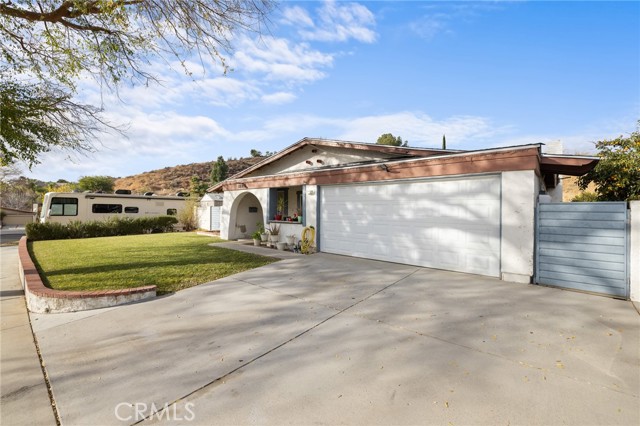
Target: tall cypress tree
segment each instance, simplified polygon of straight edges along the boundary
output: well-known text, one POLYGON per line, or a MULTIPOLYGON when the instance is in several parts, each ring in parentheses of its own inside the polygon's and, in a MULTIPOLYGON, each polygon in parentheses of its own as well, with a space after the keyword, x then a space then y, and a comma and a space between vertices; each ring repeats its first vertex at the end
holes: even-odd
POLYGON ((226 162, 222 156, 219 156, 214 164, 213 164, 210 177, 211 179, 211 184, 214 185, 224 180, 228 177, 228 166, 226 162))

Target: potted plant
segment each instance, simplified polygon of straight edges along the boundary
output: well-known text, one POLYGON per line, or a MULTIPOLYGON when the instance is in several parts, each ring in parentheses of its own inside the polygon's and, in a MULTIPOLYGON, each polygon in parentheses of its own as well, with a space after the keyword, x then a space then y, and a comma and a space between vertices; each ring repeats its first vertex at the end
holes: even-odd
POLYGON ((261 242, 267 242, 268 238, 268 233, 266 232, 264 227, 261 222, 257 222, 258 230, 260 232, 260 236, 261 242))
POLYGON ((286 249, 287 245, 285 242, 277 242, 276 244, 276 248, 279 250, 284 251, 286 249))
POLYGON ((300 224, 301 223, 303 222, 303 218, 301 209, 298 209, 297 212, 297 220, 300 224))
POLYGON ((286 238, 287 245, 292 246, 296 243, 295 242, 296 236, 293 234, 289 235, 287 235, 286 238))
POLYGON ((272 245, 275 245, 279 240, 279 236, 280 226, 277 224, 271 223, 269 229, 269 240, 272 245))
POLYGON ((284 213, 285 205, 285 201, 284 196, 280 196, 277 200, 277 213, 275 216, 275 220, 282 220, 283 215, 284 213))
POLYGON ((260 230, 256 230, 252 235, 254 246, 260 246, 261 244, 261 234, 260 230))

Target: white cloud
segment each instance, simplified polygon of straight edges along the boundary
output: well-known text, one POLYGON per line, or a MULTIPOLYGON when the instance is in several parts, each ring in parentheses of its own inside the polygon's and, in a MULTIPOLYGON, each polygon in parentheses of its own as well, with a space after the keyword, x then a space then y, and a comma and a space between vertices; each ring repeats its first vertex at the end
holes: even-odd
POLYGON ((127 130, 127 137, 115 134, 105 134, 96 148, 97 152, 84 155, 55 151, 43 155, 41 164, 34 167, 33 173, 41 179, 56 180, 60 178, 75 180, 84 175, 108 175, 118 177, 173 165, 204 161, 213 157, 217 150, 215 144, 222 140, 228 140, 232 134, 211 118, 197 115, 193 116, 183 115, 174 111, 165 111, 161 113, 146 113, 136 108, 124 107, 117 111, 107 115, 108 119, 118 122, 130 121, 130 126, 127 130))
POLYGON ((377 34, 372 28, 376 23, 374 14, 366 7, 357 3, 345 3, 329 0, 316 10, 317 20, 313 22, 307 11, 297 6, 289 8, 285 8, 282 23, 299 27, 298 32, 301 37, 307 40, 344 42, 352 39, 366 43, 372 43, 377 39, 377 34))
POLYGON ((425 16, 409 24, 409 28, 420 37, 429 41, 436 37, 435 36, 446 32, 451 33, 448 27, 448 23, 440 18, 432 16, 425 16))
MULTIPOLYGON (((148 85, 124 86, 120 87, 117 93, 110 93, 106 90, 102 91, 94 79, 87 77, 80 82, 80 102, 103 106, 107 110, 132 107, 149 112, 176 108, 180 106, 189 108, 198 103, 202 105, 229 108, 239 107, 248 102, 260 101, 272 105, 295 101, 296 97, 291 88, 313 82, 327 77, 325 70, 333 66, 334 55, 324 53, 312 48, 306 43, 295 43, 285 39, 268 36, 256 39, 243 36, 236 39, 237 47, 236 53, 229 60, 230 65, 237 70, 225 76, 216 71, 212 72, 205 69, 204 74, 194 78, 164 65, 165 72, 160 76, 160 81, 150 81, 148 85)), ((155 64, 160 68, 163 64, 155 64)))
POLYGON ((237 106, 247 101, 252 101, 260 98, 261 91, 254 83, 228 77, 220 77, 196 82, 186 82, 182 85, 186 93, 191 93, 194 97, 203 101, 204 103, 215 106, 237 106))
POLYGON ((277 105, 289 103, 295 100, 298 97, 294 94, 289 92, 276 92, 278 93, 267 94, 262 96, 261 99, 264 103, 269 104, 273 104, 277 105))
POLYGON ((333 56, 313 49, 306 43, 295 44, 283 38, 263 37, 257 41, 246 37, 239 41, 239 51, 232 57, 231 64, 246 73, 262 75, 265 80, 284 81, 288 83, 306 83, 324 78, 326 75, 321 69, 332 66, 333 62, 333 56))
POLYGON ((290 7, 284 8, 283 12, 283 16, 281 20, 282 23, 295 26, 300 26, 313 27, 314 23, 306 10, 299 6, 290 7))
MULTIPOLYGON (((304 137, 316 137, 374 143, 382 133, 391 133, 409 141, 410 146, 421 147, 441 147, 442 134, 446 134, 449 148, 470 149, 488 147, 491 142, 509 133, 511 128, 507 126, 496 126, 488 118, 471 116, 455 116, 441 120, 437 120, 422 112, 405 111, 392 114, 337 118, 305 114, 290 114, 270 119, 262 124, 262 129, 252 131, 252 136, 264 140, 272 139, 286 144, 269 149, 282 148, 304 137), (282 140, 285 135, 290 135, 289 139, 282 140)), ((233 135, 242 138, 247 135, 233 135)))
MULTIPOLYGON (((70 161, 64 153, 54 152, 44 155, 42 164, 33 168, 34 176, 41 179, 54 180, 61 178, 76 180, 83 175, 101 175, 124 176, 174 165, 212 160, 219 155, 235 157, 245 155, 253 148, 272 151, 282 149, 305 137, 316 137, 374 143, 382 133, 391 133, 409 141, 410 147, 440 147, 443 133, 447 138, 448 149, 477 149, 535 143, 545 143, 561 140, 567 153, 593 153, 593 141, 619 136, 621 126, 615 125, 581 129, 572 134, 527 134, 514 126, 494 123, 491 119, 479 116, 454 116, 443 118, 435 118, 421 111, 402 111, 390 114, 349 117, 337 117, 308 114, 287 114, 279 116, 257 116, 244 118, 241 124, 223 123, 211 117, 170 110, 161 112, 146 112, 135 107, 122 107, 107 116, 114 121, 130 120, 128 139, 111 134, 104 137, 97 153, 86 156, 74 155, 70 161)), ((284 102, 294 96, 286 91, 261 96, 265 102, 284 102)))
POLYGON ((441 147, 442 135, 446 135, 448 148, 467 148, 478 147, 489 139, 505 132, 505 128, 496 127, 487 118, 471 116, 456 116, 441 120, 437 120, 424 113, 404 111, 392 114, 360 117, 346 122, 343 131, 338 135, 339 139, 371 142, 375 142, 380 135, 386 133, 391 133, 409 141, 410 146, 423 147, 441 147))

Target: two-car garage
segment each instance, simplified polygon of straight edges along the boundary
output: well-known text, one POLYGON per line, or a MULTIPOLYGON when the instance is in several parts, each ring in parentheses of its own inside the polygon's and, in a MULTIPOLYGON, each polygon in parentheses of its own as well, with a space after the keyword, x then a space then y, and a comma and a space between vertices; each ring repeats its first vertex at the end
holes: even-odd
MULTIPOLYGON (((224 191, 225 202, 231 207, 221 218, 221 238, 229 238, 245 219, 233 205, 247 193, 253 194, 264 208, 264 223, 279 222, 278 216, 303 216, 303 226, 316 228, 316 251, 496 277, 508 282, 552 284, 542 279, 550 274, 564 279, 584 275, 577 266, 593 269, 584 259, 571 259, 568 263, 536 254, 536 248, 547 247, 541 242, 578 244, 595 241, 602 246, 600 237, 609 235, 609 231, 569 229, 564 225, 550 231, 537 232, 540 194, 545 193, 556 201, 562 192, 557 175, 581 176, 597 164, 597 158, 544 154, 538 144, 469 151, 444 150, 403 147, 390 147, 352 142, 306 138, 211 189, 224 191), (297 192, 296 203, 279 207, 273 194, 280 189, 297 192)), ((617 270, 616 294, 608 286, 603 290, 579 285, 580 289, 618 295, 628 295, 628 268, 617 270)), ((300 234, 300 223, 292 224, 286 221, 280 224, 287 235, 300 234)), ((628 258, 629 244, 615 246, 624 260, 628 258)), ((611 279, 611 266, 607 264, 597 277, 611 279)), ((561 213, 561 220, 569 219, 573 216, 561 213)), ((607 252, 614 249, 608 246, 599 249, 607 252)), ((619 228, 624 232, 628 225, 622 223, 619 228)), ((608 226, 611 219, 608 215, 604 220, 608 226)))
POLYGON ((499 174, 459 178, 443 178, 343 185, 330 185, 319 187, 319 239, 320 250, 325 252, 491 276, 500 276, 501 206, 501 180, 499 174))

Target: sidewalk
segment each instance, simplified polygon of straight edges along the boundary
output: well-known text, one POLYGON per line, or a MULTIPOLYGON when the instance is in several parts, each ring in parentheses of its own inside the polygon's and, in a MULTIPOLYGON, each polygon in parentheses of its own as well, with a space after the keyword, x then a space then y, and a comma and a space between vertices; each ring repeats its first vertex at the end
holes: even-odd
POLYGON ((1 318, 0 349, 0 425, 55 425, 56 423, 33 338, 23 292, 18 275, 17 247, 0 247, 0 314, 1 318))

